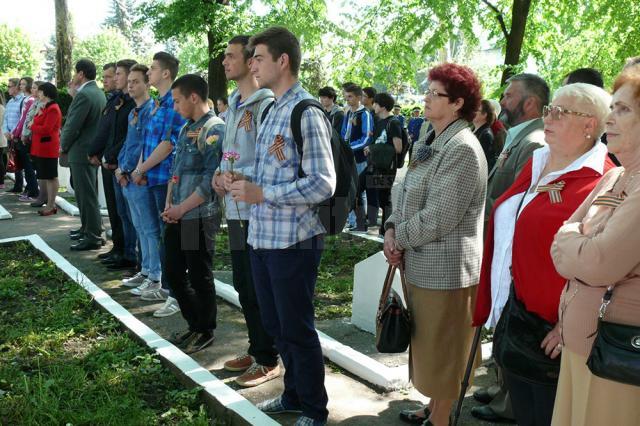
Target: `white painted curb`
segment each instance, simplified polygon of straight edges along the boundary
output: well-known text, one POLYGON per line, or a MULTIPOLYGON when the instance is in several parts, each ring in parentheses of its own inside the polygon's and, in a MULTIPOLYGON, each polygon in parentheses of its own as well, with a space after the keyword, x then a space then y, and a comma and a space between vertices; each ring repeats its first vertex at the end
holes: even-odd
POLYGON ((355 236, 377 242, 382 243, 384 243, 384 239, 376 235, 372 235, 365 232, 356 232, 347 230, 343 230, 343 233, 349 234, 355 236))
POLYGON ((229 387, 172 344, 161 337, 114 300, 105 292, 89 280, 89 278, 67 261, 64 257, 54 250, 38 235, 29 235, 21 237, 2 239, 0 243, 23 240, 28 240, 36 248, 42 252, 73 280, 85 289, 94 299, 99 304, 142 340, 192 381, 203 388, 206 393, 249 424, 254 425, 278 425, 280 424, 260 411, 250 402, 237 392, 229 387))
MULTIPOLYGON (((56 196, 56 205, 66 212, 68 214, 72 216, 79 216, 80 214, 79 209, 76 205, 72 203, 60 196, 56 196)), ((102 209, 101 207, 100 212, 102 217, 108 216, 108 212, 107 209, 102 209)))
POLYGON ((1 205, 0 206, 0 220, 12 219, 12 215, 1 205))
MULTIPOLYGON (((408 364, 396 367, 389 367, 350 347, 341 343, 317 329, 318 334, 324 356, 346 370, 370 383, 388 390, 394 390, 406 388, 409 384, 408 364)), ((232 286, 214 278, 217 296, 236 306, 241 308, 237 291, 232 286)), ((482 347, 482 360, 490 359, 492 343, 484 343, 482 347)))

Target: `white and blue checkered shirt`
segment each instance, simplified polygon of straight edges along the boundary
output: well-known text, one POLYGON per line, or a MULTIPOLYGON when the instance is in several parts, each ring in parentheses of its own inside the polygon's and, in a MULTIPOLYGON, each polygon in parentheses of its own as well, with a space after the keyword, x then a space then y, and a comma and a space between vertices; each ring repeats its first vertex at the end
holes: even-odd
POLYGON ((306 175, 303 179, 298 176, 298 169, 301 161, 293 139, 290 124, 291 113, 295 105, 304 99, 314 98, 297 82, 275 102, 258 131, 256 144, 255 183, 263 189, 264 202, 252 206, 249 227, 248 243, 255 249, 282 249, 326 232, 319 218, 317 204, 331 197, 336 188, 336 176, 332 157, 330 125, 324 113, 317 108, 309 107, 303 112, 301 125, 303 144, 302 169, 306 175), (269 150, 280 137, 284 140, 280 150, 269 150))

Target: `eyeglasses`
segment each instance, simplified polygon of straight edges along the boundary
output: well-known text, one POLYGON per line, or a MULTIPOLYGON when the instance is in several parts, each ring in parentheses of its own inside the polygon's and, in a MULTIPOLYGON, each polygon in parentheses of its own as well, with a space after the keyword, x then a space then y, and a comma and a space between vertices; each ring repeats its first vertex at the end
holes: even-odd
POLYGON ((564 114, 568 114, 583 117, 593 117, 592 114, 573 111, 559 106, 548 105, 543 107, 543 117, 547 118, 546 117, 550 115, 553 120, 560 120, 564 114))
POLYGON ((438 92, 436 89, 427 89, 425 92, 425 96, 428 97, 434 98, 437 97, 449 97, 449 95, 447 94, 438 92))

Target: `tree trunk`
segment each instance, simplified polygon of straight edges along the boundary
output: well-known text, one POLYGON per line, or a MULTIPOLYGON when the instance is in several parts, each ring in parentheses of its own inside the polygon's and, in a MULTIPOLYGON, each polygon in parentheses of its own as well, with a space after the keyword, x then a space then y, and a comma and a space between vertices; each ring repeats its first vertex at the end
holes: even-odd
POLYGON ((55 0, 56 36, 56 84, 58 88, 66 87, 71 78, 71 70, 72 66, 71 62, 72 54, 72 40, 70 32, 70 17, 66 0, 55 0))
POLYGON ((525 34, 526 26, 531 4, 531 0, 513 0, 511 28, 506 41, 505 62, 504 60, 505 68, 502 76, 501 85, 505 84, 507 79, 513 75, 514 71, 513 67, 519 63, 525 34))
POLYGON ((208 55, 209 59, 208 64, 208 74, 209 96, 214 102, 214 106, 216 113, 218 113, 215 99, 222 97, 227 97, 227 81, 222 63, 224 56, 223 52, 216 54, 214 49, 219 42, 211 29, 207 34, 208 46, 208 55))

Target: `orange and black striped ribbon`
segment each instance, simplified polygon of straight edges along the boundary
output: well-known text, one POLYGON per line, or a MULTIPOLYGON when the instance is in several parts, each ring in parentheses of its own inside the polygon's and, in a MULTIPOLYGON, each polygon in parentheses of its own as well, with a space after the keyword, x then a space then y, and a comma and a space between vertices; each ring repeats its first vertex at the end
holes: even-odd
POLYGON ((284 150, 283 151, 285 142, 283 136, 278 134, 275 138, 273 144, 269 147, 268 152, 271 156, 275 154, 276 158, 280 161, 285 161, 284 150))
POLYGON ((626 193, 623 192, 621 195, 609 194, 611 195, 601 195, 595 198, 592 205, 597 206, 605 206, 610 207, 615 209, 623 202, 626 197, 626 193))
POLYGON ((561 192, 565 185, 565 181, 561 181, 556 183, 545 185, 540 185, 536 188, 536 192, 541 193, 548 192, 550 200, 552 204, 556 204, 562 202, 561 192))
POLYGON ((238 128, 244 127, 244 128, 246 132, 250 132, 252 127, 252 120, 253 116, 251 112, 249 110, 245 110, 245 111, 238 125, 238 128))

